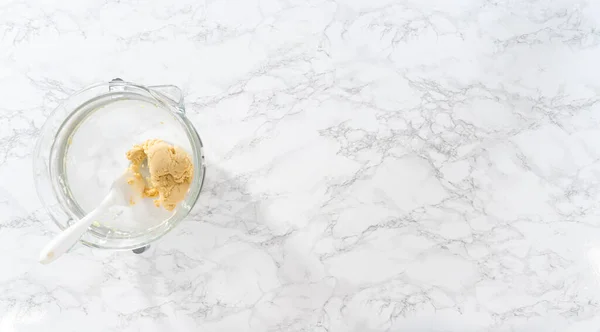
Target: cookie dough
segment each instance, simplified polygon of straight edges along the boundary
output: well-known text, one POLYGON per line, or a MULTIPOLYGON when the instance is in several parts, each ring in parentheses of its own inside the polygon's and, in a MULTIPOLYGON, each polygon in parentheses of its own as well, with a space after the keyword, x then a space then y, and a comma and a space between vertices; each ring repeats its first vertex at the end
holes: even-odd
POLYGON ((130 169, 133 175, 127 182, 141 192, 142 197, 157 197, 154 201, 155 206, 159 207, 162 205, 165 209, 170 211, 174 209, 178 203, 184 199, 192 180, 194 168, 191 160, 188 154, 182 148, 171 145, 159 139, 152 139, 133 147, 127 154, 127 159, 131 161, 130 169), (148 170, 150 176, 144 179, 141 172, 141 167, 146 159, 148 170))

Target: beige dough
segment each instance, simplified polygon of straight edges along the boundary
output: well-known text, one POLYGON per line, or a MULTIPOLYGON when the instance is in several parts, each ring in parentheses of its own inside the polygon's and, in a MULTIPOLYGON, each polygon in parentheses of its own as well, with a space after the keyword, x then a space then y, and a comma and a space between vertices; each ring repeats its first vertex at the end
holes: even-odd
POLYGON ((189 156, 184 150, 178 147, 170 145, 158 139, 154 139, 135 146, 127 153, 127 157, 131 162, 130 169, 134 176, 128 180, 129 184, 136 187, 136 189, 141 191, 142 197, 158 197, 154 200, 154 204, 158 207, 162 205, 165 209, 170 211, 174 209, 178 203, 185 198, 193 177, 193 165, 189 156), (148 169, 150 177, 145 180, 140 173, 140 168, 146 159, 148 160, 148 169))

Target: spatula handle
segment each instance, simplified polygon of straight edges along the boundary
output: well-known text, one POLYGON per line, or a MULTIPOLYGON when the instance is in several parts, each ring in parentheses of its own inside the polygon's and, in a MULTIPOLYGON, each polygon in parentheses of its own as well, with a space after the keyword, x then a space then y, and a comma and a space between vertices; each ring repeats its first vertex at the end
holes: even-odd
POLYGON ((60 233, 45 246, 40 253, 39 262, 43 264, 47 264, 52 262, 70 249, 81 237, 88 229, 92 222, 105 212, 108 207, 113 203, 114 195, 112 191, 111 191, 98 207, 60 233))

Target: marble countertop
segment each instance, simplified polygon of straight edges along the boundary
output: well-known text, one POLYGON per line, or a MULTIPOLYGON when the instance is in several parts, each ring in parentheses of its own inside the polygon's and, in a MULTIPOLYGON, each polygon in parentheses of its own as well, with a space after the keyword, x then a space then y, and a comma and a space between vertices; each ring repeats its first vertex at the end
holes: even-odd
POLYGON ((145 1, 38 1, 6 0, 0 3, 0 320, 0 332, 51 331, 302 331, 327 332, 436 331, 596 331, 600 326, 600 22, 600 1, 489 1, 400 0, 308 1, 285 0, 145 1), (37 198, 32 177, 32 150, 44 120, 59 102, 80 88, 116 77, 144 84, 176 84, 184 90, 189 117, 204 139, 208 169, 204 190, 191 216, 144 253, 97 251, 80 245, 52 265, 42 266, 36 262, 40 247, 58 232, 37 198))

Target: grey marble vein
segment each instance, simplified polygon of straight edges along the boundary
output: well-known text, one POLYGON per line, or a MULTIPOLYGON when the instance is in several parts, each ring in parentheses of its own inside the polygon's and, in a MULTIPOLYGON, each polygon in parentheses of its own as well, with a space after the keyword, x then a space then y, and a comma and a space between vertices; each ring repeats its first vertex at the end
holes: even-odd
POLYGON ((0 219, 0 331, 283 331, 350 332, 415 331, 600 331, 600 70, 600 3, 593 1, 308 0, 123 1, 7 1, 0 4, 0 219), (32 172, 33 147, 46 117, 66 97, 87 85, 117 77, 144 84, 176 84, 184 90, 188 114, 206 144, 207 179, 199 201, 186 221, 142 254, 98 251, 80 245, 53 265, 43 266, 36 263, 37 252, 58 231, 36 196, 32 172))

